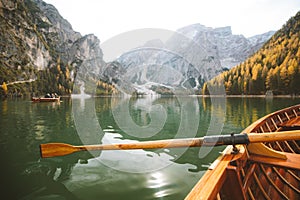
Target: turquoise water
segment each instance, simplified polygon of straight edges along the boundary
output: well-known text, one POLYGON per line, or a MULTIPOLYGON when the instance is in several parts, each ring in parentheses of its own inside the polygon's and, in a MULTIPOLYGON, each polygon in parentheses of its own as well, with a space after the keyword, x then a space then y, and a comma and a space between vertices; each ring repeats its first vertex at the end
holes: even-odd
POLYGON ((267 99, 263 98, 204 98, 180 97, 178 98, 134 98, 130 99, 108 98, 74 99, 63 98, 60 103, 33 103, 27 100, 6 100, 0 102, 0 125, 1 159, 2 195, 8 195, 9 199, 137 199, 183 199, 224 147, 206 148, 190 148, 145 150, 80 152, 65 156, 52 158, 40 158, 39 143, 60 142, 76 145, 88 144, 127 143, 140 141, 179 138, 196 137, 218 134, 238 133, 259 118, 273 111, 289 106, 300 103, 300 99, 282 98, 267 99))

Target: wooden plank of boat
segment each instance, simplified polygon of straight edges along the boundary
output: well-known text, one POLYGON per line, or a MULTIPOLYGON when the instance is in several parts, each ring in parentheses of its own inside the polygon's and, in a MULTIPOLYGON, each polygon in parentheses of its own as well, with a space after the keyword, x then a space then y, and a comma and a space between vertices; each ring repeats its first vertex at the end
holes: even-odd
MULTIPOLYGON (((300 199, 300 140, 292 140, 288 141, 276 141, 261 143, 253 143, 238 147, 242 150, 236 154, 231 154, 232 146, 227 147, 219 158, 213 163, 213 167, 208 170, 190 192, 185 199, 187 200, 196 199, 283 199, 300 199)), ((296 105, 270 114, 258 120, 245 129, 242 133, 257 133, 274 132, 290 130, 295 130, 295 124, 299 124, 300 109, 300 105, 296 105), (292 127, 292 129, 287 129, 287 127, 292 127)))
POLYGON ((280 124, 279 123, 279 127, 280 127, 285 130, 295 130, 300 129, 300 116, 296 117, 295 118, 280 124))
MULTIPOLYGON (((237 160, 242 157, 246 155, 245 150, 243 146, 238 146, 238 147, 240 151, 236 154, 232 154, 232 146, 228 146, 222 153, 222 155, 211 165, 209 169, 195 186, 185 199, 215 199, 219 196, 218 194, 227 178, 228 174, 227 173, 227 168, 229 165, 233 160, 237 160), (210 198, 213 197, 215 198, 210 198)), ((233 185, 231 184, 232 187, 236 187, 239 185, 234 185, 238 182, 234 182, 233 185)), ((235 192, 238 192, 242 190, 240 190, 235 190, 235 192)))
POLYGON ((287 159, 283 160, 283 159, 268 157, 254 154, 249 157, 249 160, 256 162, 267 164, 274 166, 276 166, 288 168, 300 170, 300 156, 299 154, 285 153, 287 159))

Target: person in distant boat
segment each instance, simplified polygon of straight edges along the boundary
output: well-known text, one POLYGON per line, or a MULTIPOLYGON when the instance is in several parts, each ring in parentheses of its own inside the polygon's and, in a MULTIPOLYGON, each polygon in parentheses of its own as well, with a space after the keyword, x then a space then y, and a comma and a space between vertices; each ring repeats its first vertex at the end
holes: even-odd
POLYGON ((48 92, 45 96, 45 98, 51 98, 51 96, 48 92))
POLYGON ((58 98, 58 97, 57 93, 54 93, 54 98, 58 98))

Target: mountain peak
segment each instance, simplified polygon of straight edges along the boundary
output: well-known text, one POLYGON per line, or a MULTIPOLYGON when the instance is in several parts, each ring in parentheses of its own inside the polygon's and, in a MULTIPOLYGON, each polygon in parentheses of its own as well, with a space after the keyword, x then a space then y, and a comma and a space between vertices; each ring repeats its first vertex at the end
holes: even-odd
POLYGON ((223 37, 232 35, 232 33, 231 26, 224 26, 226 27, 221 27, 213 29, 213 33, 214 31, 217 35, 218 33, 220 37, 224 36, 223 37))
POLYGON ((250 55, 259 49, 275 32, 270 32, 259 35, 254 36, 250 38, 247 38, 242 35, 236 35, 232 34, 231 26, 219 27, 215 28, 209 27, 199 24, 191 24, 193 25, 185 26, 177 31, 182 34, 197 44, 201 44, 210 56, 214 57, 215 60, 219 60, 221 64, 221 68, 230 68, 240 63, 246 59, 250 55))
POLYGON ((226 37, 232 35, 232 33, 231 26, 219 27, 216 28, 208 27, 204 25, 198 23, 190 25, 181 28, 176 31, 192 39, 196 34, 203 33, 212 33, 216 35, 218 37, 226 37))

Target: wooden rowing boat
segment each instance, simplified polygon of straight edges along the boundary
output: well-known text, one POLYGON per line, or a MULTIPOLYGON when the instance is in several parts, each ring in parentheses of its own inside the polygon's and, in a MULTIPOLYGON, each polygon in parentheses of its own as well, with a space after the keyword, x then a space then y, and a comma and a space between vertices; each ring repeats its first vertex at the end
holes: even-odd
MULTIPOLYGON (((300 140, 291 140, 289 141, 277 141, 261 143, 251 143, 247 145, 237 145, 238 153, 233 146, 228 146, 194 187, 187 196, 185 200, 204 199, 269 199, 273 200, 280 199, 300 199, 300 140)), ((254 133, 261 134, 267 132, 274 132, 298 130, 300 129, 300 105, 296 105, 270 114, 258 120, 244 130, 243 133, 254 133)))
POLYGON ((53 98, 39 97, 33 97, 31 98, 32 102, 59 102, 60 101, 60 97, 53 98))

